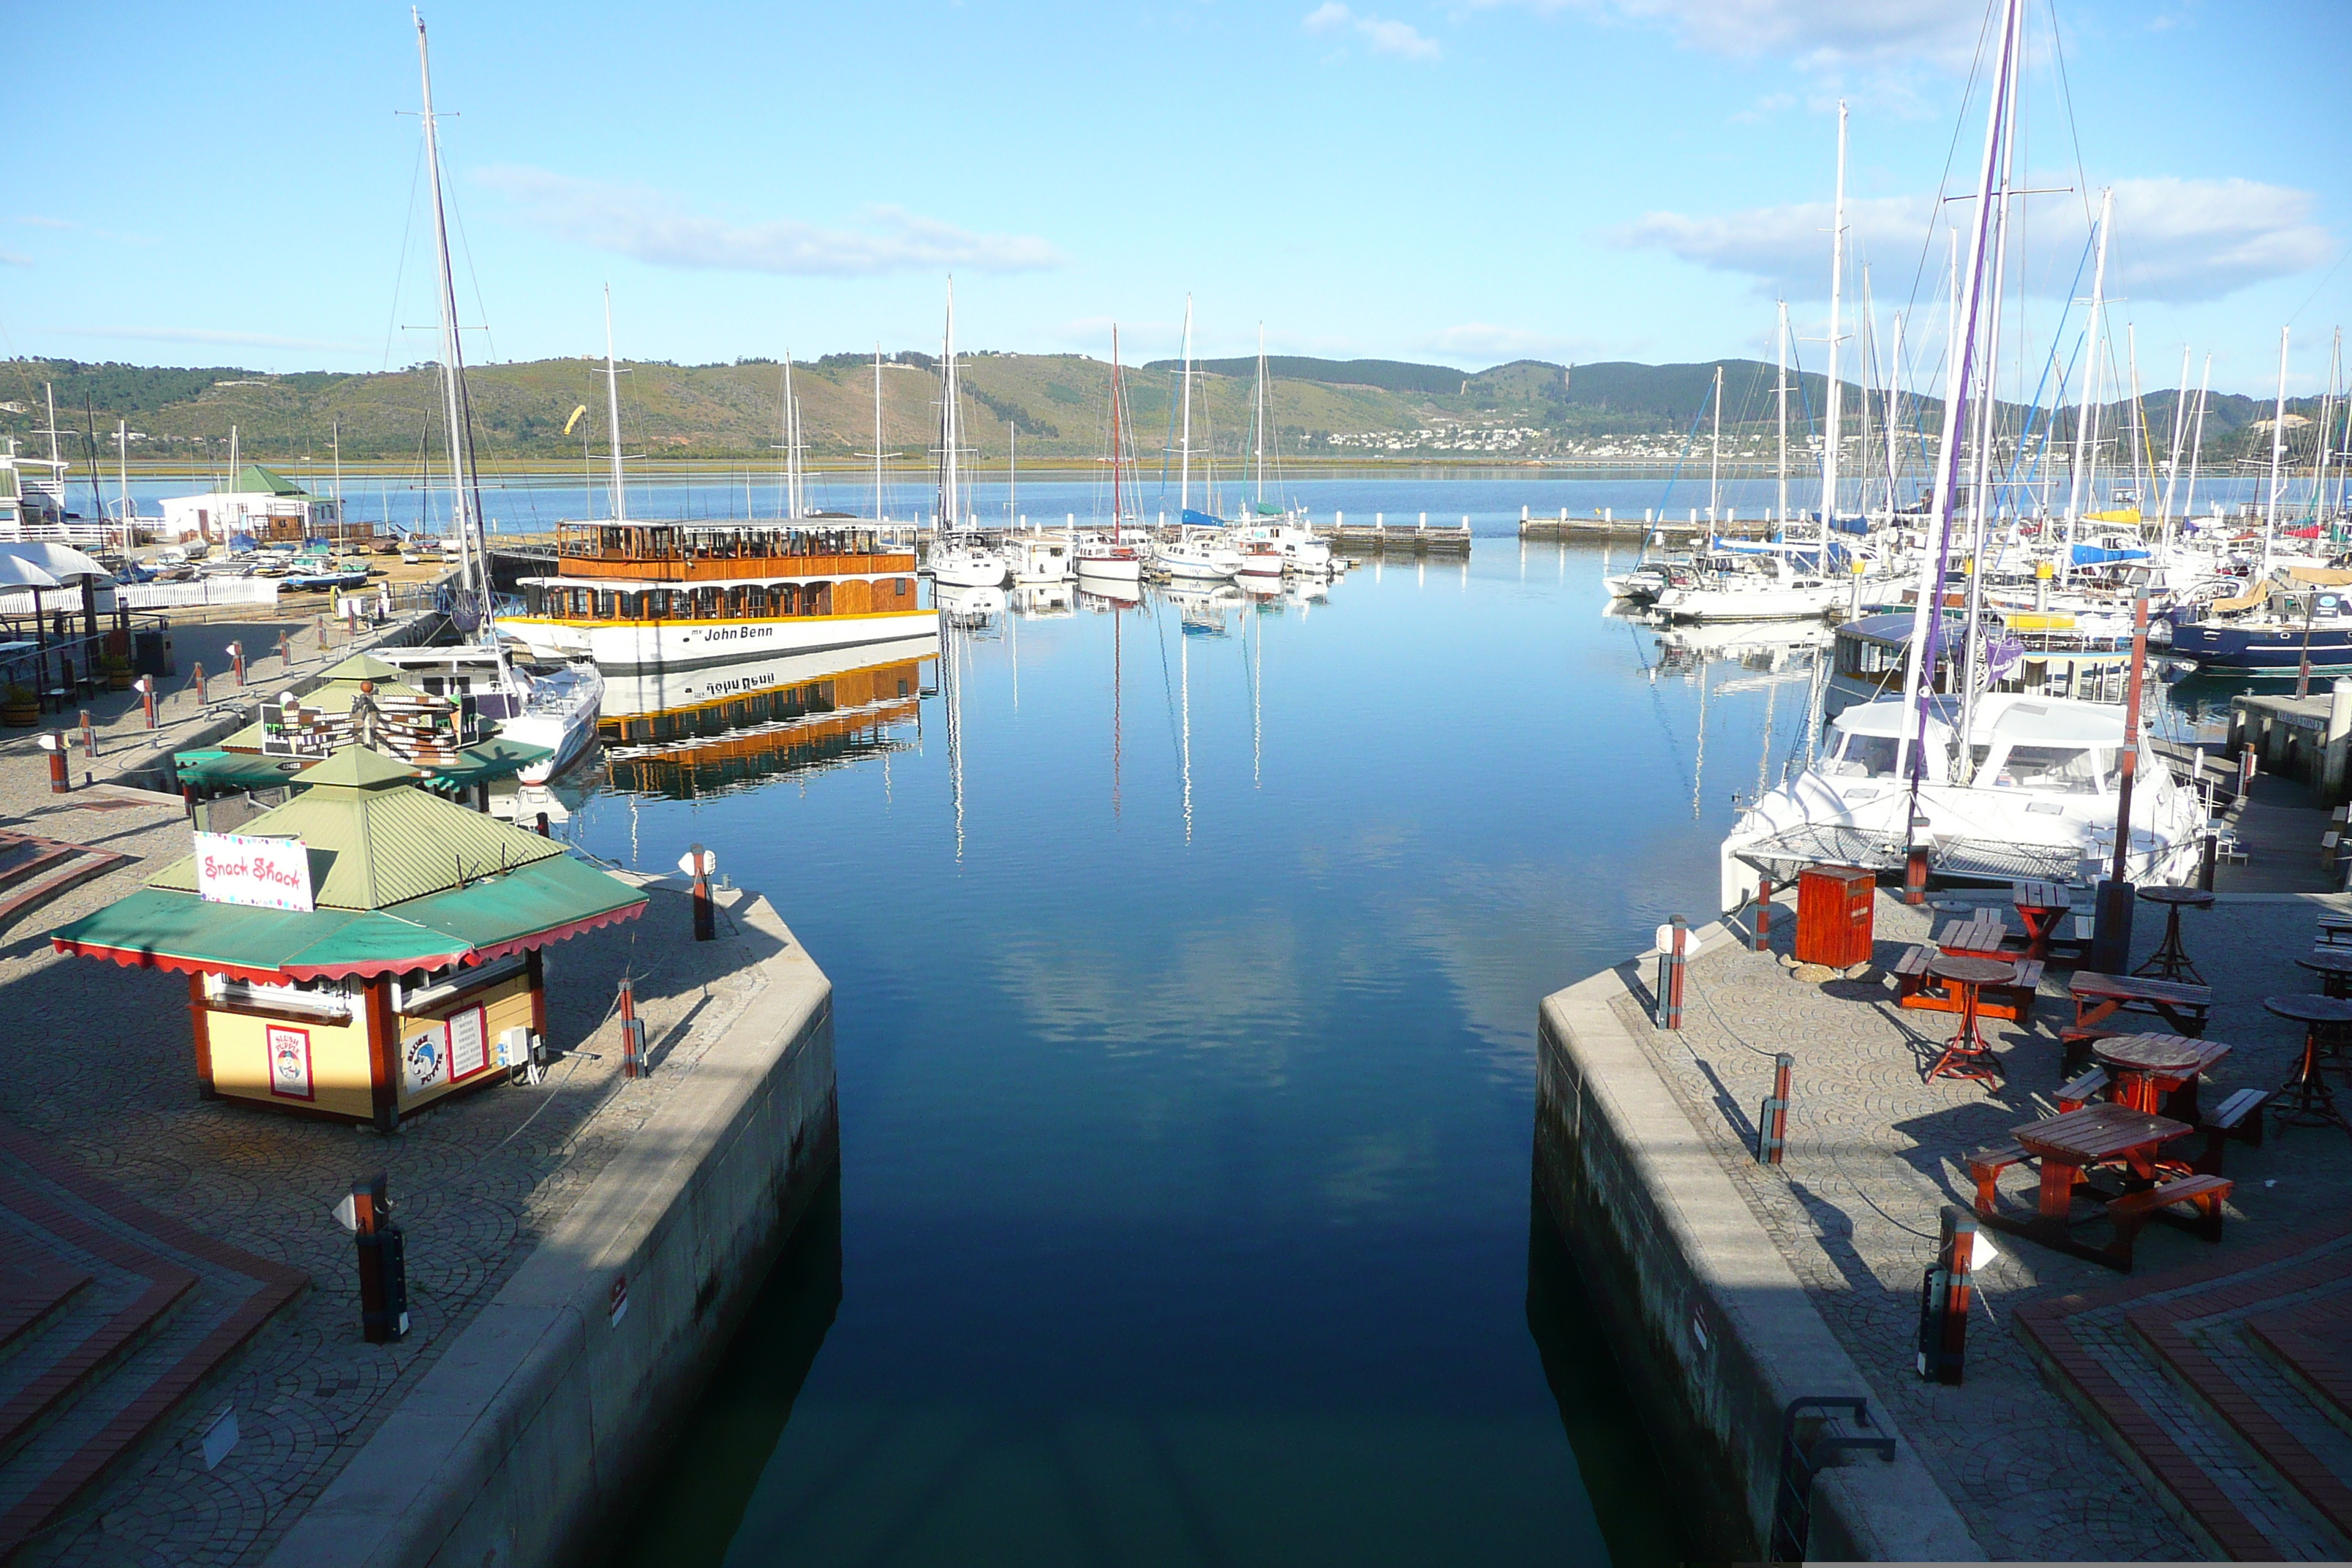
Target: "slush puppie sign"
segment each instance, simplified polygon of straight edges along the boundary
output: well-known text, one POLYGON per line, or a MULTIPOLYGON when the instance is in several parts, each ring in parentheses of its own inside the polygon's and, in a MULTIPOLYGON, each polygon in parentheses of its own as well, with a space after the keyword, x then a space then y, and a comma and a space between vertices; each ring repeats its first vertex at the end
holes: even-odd
POLYGON ((307 847, 300 839, 269 838, 197 832, 194 837, 198 897, 206 901, 309 912, 315 909, 307 847))

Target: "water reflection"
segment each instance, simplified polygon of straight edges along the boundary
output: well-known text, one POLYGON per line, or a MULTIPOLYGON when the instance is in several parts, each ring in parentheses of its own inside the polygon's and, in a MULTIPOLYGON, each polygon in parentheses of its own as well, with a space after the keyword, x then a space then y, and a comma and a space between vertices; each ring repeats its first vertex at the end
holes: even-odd
POLYGON ((922 662, 940 654, 939 638, 928 635, 828 652, 793 655, 680 670, 656 669, 609 676, 599 730, 610 787, 626 794, 691 799, 747 788, 782 774, 847 764, 906 749, 911 742, 905 730, 918 719, 922 662))

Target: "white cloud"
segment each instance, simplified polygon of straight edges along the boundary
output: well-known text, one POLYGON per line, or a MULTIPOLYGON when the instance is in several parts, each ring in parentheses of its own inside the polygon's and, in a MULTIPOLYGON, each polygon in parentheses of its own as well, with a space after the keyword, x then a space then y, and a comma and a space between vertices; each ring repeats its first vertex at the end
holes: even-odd
POLYGON ((79 229, 79 225, 71 221, 37 215, 20 215, 15 220, 17 224, 27 226, 62 230, 79 229))
MULTIPOLYGON (((2336 254, 2336 239, 2312 220, 2309 193, 2242 179, 2213 180, 2162 177, 2117 181, 2108 291, 2115 297, 2181 303, 2215 300, 2252 284, 2310 270, 2336 254)), ((1621 247, 1662 249, 1703 268, 1754 278, 1761 292, 1803 301, 1826 299, 1831 204, 1797 204, 1708 216, 1654 212, 1609 236, 1621 247)), ((1846 214, 1852 255, 1885 264, 1915 258, 1927 237, 1933 205, 1925 196, 1849 199, 1846 214)), ((2049 270, 2048 286, 2063 288, 2073 279, 2071 268, 2049 270)), ((1962 221, 1967 208, 1955 205, 1954 221, 1962 221)), ((2047 237, 2042 243, 2074 244, 2047 237)))
POLYGON ((1042 237, 978 234, 887 205, 870 208, 860 229, 826 229, 789 218, 741 225, 693 213, 675 195, 651 188, 604 184, 523 166, 484 169, 478 178, 507 197, 525 220, 573 241, 662 266, 828 277, 870 277, 911 270, 1004 272, 1047 268, 1060 264, 1059 253, 1042 237))
POLYGON ((1970 58, 1983 21, 1981 7, 1943 0, 1467 0, 1475 8, 1520 5, 1541 14, 1573 11, 1622 21, 1664 26, 1686 47, 1735 57, 1789 56, 1809 68, 1919 61, 1963 68, 1970 58))
POLYGON ((2313 198, 2307 192, 2241 179, 2202 180, 2162 177, 2117 181, 2115 184, 2115 238, 2110 253, 2111 289, 2131 297, 2180 303, 2219 299, 2251 283, 2310 270, 2327 262, 2339 248, 2334 237, 2311 219, 2313 198))
POLYGON ((289 349, 331 352, 359 352, 367 345, 353 342, 289 337, 249 332, 161 327, 112 326, 67 326, 44 329, 59 336, 109 340, 173 342, 289 349))
POLYGON ((1411 60, 1435 60, 1443 56, 1439 44, 1406 22, 1358 14, 1338 0, 1328 0, 1301 19, 1302 29, 1317 36, 1344 36, 1351 34, 1361 37, 1372 51, 1411 60))
POLYGON ((30 258, 12 252, 0 251, 0 265, 5 265, 23 268, 28 268, 34 265, 30 258))

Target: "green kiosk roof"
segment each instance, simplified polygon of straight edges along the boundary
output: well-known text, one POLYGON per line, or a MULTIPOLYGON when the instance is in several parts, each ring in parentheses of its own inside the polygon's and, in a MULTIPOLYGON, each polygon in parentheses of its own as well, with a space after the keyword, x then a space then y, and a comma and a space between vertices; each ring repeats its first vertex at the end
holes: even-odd
POLYGON ((58 951, 144 966, 275 981, 365 976, 482 961, 540 946, 641 913, 648 900, 639 889, 567 855, 560 845, 418 789, 415 770, 370 751, 352 746, 297 776, 302 794, 247 825, 242 837, 299 838, 308 852, 315 908, 305 912, 207 901, 197 896, 194 856, 165 868, 141 890, 50 933, 58 951))

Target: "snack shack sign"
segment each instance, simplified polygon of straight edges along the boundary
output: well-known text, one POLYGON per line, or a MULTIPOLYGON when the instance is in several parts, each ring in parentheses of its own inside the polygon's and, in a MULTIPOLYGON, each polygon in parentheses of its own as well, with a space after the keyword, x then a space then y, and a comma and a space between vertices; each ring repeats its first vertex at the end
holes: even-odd
POLYGON ((233 835, 200 833, 194 835, 197 890, 203 900, 306 912, 315 909, 307 848, 299 839, 250 837, 233 835))

